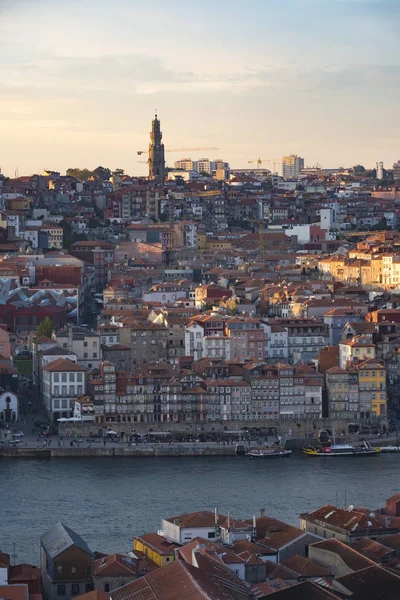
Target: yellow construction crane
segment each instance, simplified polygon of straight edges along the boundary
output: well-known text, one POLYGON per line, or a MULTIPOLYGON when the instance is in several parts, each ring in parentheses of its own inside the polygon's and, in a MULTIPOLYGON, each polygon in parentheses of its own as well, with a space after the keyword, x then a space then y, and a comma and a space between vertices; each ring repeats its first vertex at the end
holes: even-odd
MULTIPOLYGON (((213 150, 219 150, 219 148, 217 147, 195 147, 193 148, 176 148, 178 149, 169 148, 165 149, 165 152, 192 152, 213 150)), ((137 151, 137 155, 147 154, 149 152, 147 151, 137 151)))
POLYGON ((259 158, 256 160, 251 160, 247 162, 250 164, 257 164, 257 168, 259 169, 261 168, 263 163, 268 163, 273 164, 274 174, 276 171, 276 164, 281 162, 281 158, 277 158, 263 159, 259 158))

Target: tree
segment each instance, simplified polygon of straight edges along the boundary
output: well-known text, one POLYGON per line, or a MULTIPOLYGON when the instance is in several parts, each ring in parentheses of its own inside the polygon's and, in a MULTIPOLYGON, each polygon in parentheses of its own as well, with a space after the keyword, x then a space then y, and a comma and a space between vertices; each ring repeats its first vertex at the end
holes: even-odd
POLYGON ((390 230, 391 228, 392 227, 388 226, 386 217, 382 217, 378 223, 370 228, 371 230, 375 231, 390 230))
POLYGON ((123 169, 118 168, 114 170, 112 174, 113 176, 120 177, 124 176, 125 172, 124 173, 124 169, 123 169))
POLYGON ((101 226, 101 222, 98 218, 94 217, 88 220, 88 227, 92 229, 93 228, 98 228, 101 226))
POLYGON ((103 181, 107 181, 110 179, 111 175, 111 171, 109 168, 105 168, 101 166, 99 166, 95 169, 94 169, 92 173, 94 177, 95 177, 103 181))
POLYGON ((60 224, 63 229, 63 247, 68 251, 73 244, 78 241, 86 241, 88 237, 84 234, 75 233, 69 221, 63 220, 60 224))
POLYGON ((38 326, 36 334, 38 338, 41 337, 46 337, 50 338, 52 335, 54 328, 54 322, 50 317, 46 316, 42 322, 38 326))
POLYGON ((73 177, 83 182, 84 182, 88 181, 91 176, 92 178, 92 171, 86 168, 82 169, 76 168, 68 168, 65 175, 73 177))
POLYGON ((356 175, 360 175, 364 174, 366 170, 364 166, 362 165, 357 165, 353 167, 354 174, 356 175))

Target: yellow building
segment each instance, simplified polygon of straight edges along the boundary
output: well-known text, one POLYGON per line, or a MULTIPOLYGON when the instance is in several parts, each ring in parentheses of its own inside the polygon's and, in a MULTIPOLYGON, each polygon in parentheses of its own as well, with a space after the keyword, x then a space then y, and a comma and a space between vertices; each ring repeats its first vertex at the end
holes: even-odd
POLYGON ((231 240, 207 237, 205 233, 197 233, 197 246, 198 250, 211 251, 216 250, 227 249, 231 249, 232 245, 231 240))
POLYGON ((146 555, 150 560, 160 567, 163 567, 175 561, 175 551, 179 546, 154 533, 149 533, 134 538, 134 550, 139 551, 146 555))
POLYGON ((359 385, 359 405, 361 418, 380 417, 385 417, 387 413, 386 378, 386 369, 382 363, 374 359, 368 359, 357 366, 359 385))

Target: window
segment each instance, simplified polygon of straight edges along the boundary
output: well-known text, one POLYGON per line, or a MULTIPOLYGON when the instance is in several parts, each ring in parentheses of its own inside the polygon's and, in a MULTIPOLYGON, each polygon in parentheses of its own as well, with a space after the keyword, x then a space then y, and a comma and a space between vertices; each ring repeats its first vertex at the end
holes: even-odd
POLYGON ((208 538, 210 539, 215 538, 215 531, 211 532, 208 532, 208 538))
POLYGON ((69 382, 74 382, 75 380, 75 374, 73 373, 69 373, 69 382))
POLYGON ((79 584, 75 583, 74 582, 71 586, 71 594, 74 595, 79 595, 80 593, 80 588, 79 584))
POLYGON ((54 382, 57 382, 58 384, 59 380, 59 373, 55 373, 54 376, 54 382))
POLYGON ((62 373, 61 376, 61 381, 63 382, 67 382, 67 373, 62 373))
POLYGON ((78 382, 82 382, 83 380, 83 374, 81 373, 77 373, 77 380, 78 382))
POLYGON ((76 565, 72 565, 71 568, 71 572, 72 574, 76 574, 77 572, 77 567, 76 565))
POLYGON ((58 574, 62 574, 63 572, 63 567, 62 565, 58 565, 57 568, 57 572, 58 574))
POLYGON ((89 346, 88 345, 87 341, 86 343, 85 341, 83 345, 85 346, 83 347, 85 347, 89 346))
POLYGON ((57 595, 60 596, 64 596, 66 592, 66 586, 61 584, 57 586, 57 595))
POLYGON ((109 583, 105 583, 104 586, 104 590, 105 592, 109 592, 110 590, 110 585, 109 583))

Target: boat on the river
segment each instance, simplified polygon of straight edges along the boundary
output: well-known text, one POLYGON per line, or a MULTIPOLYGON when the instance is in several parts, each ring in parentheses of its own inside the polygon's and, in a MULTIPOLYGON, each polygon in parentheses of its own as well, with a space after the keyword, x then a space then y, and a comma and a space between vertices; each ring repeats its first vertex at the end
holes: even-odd
POLYGON ((369 443, 364 441, 360 446, 352 446, 354 445, 344 443, 340 444, 330 444, 329 446, 303 447, 303 452, 308 456, 326 457, 327 456, 332 457, 367 456, 376 455, 381 452, 381 448, 376 447, 372 447, 369 443))
POLYGON ((349 443, 336 443, 334 429, 332 433, 327 430, 323 429, 318 432, 318 445, 312 445, 303 447, 303 453, 309 456, 323 456, 338 457, 343 456, 347 457, 352 456, 368 456, 380 454, 381 449, 378 447, 373 447, 363 439, 358 445, 353 445, 349 443), (331 436, 333 433, 333 442, 331 436))
POLYGON ((248 456, 253 459, 256 458, 274 458, 289 457, 292 453, 292 451, 286 449, 276 445, 271 447, 265 446, 256 447, 250 448, 248 452, 248 456))
POLYGON ((393 446, 389 445, 387 446, 382 446, 380 447, 380 451, 383 453, 399 453, 400 451, 400 446, 393 446))

